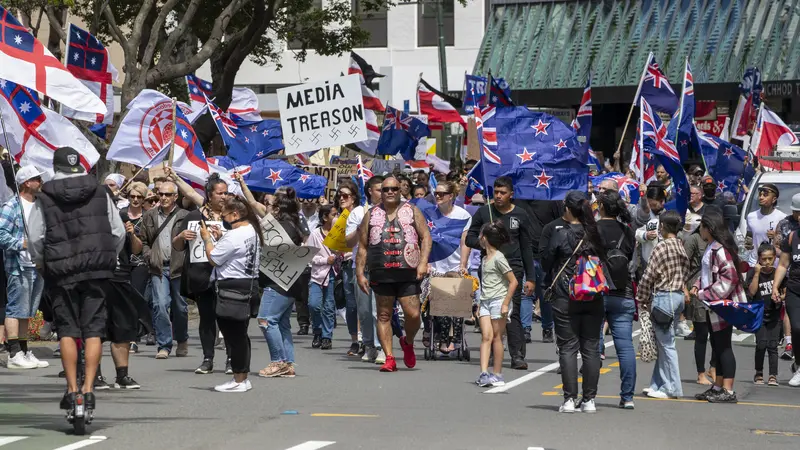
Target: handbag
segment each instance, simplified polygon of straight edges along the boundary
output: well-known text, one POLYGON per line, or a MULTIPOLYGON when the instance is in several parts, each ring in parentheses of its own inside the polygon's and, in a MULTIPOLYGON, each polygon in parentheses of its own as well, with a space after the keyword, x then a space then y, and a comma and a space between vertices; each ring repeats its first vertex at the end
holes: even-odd
POLYGON ((642 362, 650 363, 656 360, 658 355, 655 332, 650 317, 650 312, 645 309, 641 309, 639 312, 639 319, 641 330, 639 341, 638 350, 642 362))
POLYGON ((242 286, 244 279, 222 280, 218 280, 215 286, 217 296, 217 300, 215 310, 216 315, 221 318, 238 321, 247 321, 251 316, 253 299, 257 293, 255 289, 255 278, 250 279, 249 287, 245 288, 242 286))
POLYGON ((554 278, 551 284, 545 291, 543 294, 543 301, 546 303, 552 303, 554 296, 553 288, 559 279, 566 267, 570 261, 575 255, 583 243, 583 239, 581 239, 578 244, 573 251, 571 255, 564 263, 554 278))
POLYGON ((609 287, 604 272, 603 268, 598 257, 589 255, 579 257, 577 264, 577 269, 570 283, 570 299, 574 301, 591 301, 595 299, 597 295, 604 294, 609 291, 609 287))

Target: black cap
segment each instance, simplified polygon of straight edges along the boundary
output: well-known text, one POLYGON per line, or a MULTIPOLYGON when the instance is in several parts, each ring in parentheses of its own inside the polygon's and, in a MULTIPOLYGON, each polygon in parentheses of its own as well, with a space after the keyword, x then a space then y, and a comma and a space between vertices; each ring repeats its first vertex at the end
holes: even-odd
POLYGON ((68 173, 66 174, 85 173, 85 169, 80 163, 80 154, 74 149, 70 147, 61 147, 54 152, 53 159, 53 167, 55 172, 68 173))
POLYGON ((770 183, 764 183, 758 187, 758 190, 769 190, 773 192, 776 196, 777 199, 779 196, 779 191, 778 187, 774 184, 770 183))
POLYGON ((688 173, 692 175, 696 175, 701 176, 704 174, 704 170, 699 166, 698 165, 695 165, 691 166, 688 173))

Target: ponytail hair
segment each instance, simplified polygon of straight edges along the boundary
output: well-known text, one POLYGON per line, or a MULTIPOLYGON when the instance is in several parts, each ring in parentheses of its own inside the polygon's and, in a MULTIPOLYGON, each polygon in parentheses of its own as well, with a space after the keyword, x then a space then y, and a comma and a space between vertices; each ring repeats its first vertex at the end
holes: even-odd
POLYGON ((616 218, 626 224, 630 224, 632 222, 632 218, 625 202, 618 191, 611 190, 607 190, 599 194, 598 201, 603 207, 605 213, 610 216, 616 218))
POLYGON ((496 249, 498 249, 502 246, 510 242, 510 234, 508 230, 500 219, 498 219, 493 222, 484 224, 481 228, 480 235, 484 237, 489 244, 496 249))
POLYGON ((590 203, 584 192, 574 190, 567 193, 564 202, 565 207, 580 223, 583 227, 585 235, 583 240, 587 243, 590 244, 596 254, 604 261, 606 260, 606 251, 599 232, 590 203))
POLYGON ((263 246, 263 236, 258 217, 255 212, 249 204, 244 198, 237 196, 230 196, 225 200, 224 207, 225 210, 238 213, 241 218, 249 222, 255 230, 259 241, 259 247, 263 246))

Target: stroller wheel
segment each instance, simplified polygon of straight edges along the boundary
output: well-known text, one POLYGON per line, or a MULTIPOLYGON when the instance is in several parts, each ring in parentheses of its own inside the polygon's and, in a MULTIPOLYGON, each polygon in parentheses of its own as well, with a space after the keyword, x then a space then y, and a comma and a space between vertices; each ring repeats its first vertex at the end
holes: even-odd
POLYGON ((429 348, 424 348, 424 359, 427 361, 431 359, 431 352, 429 348))
POLYGON ((463 350, 463 357, 465 361, 469 362, 470 360, 470 353, 469 349, 465 347, 463 350))
POLYGON ((462 351, 460 348, 456 350, 456 354, 458 361, 462 361, 463 360, 462 355, 462 351))

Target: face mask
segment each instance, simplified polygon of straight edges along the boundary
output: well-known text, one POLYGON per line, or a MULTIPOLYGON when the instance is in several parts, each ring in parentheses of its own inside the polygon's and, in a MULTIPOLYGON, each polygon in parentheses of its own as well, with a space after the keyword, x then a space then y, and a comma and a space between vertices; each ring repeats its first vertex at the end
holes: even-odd
POLYGON ((662 207, 661 209, 655 210, 657 209, 652 209, 652 213, 656 216, 658 216, 662 213, 663 209, 662 207))
POLYGON ((239 223, 240 222, 244 220, 245 219, 239 219, 232 222, 225 221, 223 218, 222 222, 223 228, 228 231, 233 229, 233 224, 239 223))
POLYGON ((714 197, 716 192, 716 188, 714 187, 710 187, 712 188, 703 188, 704 196, 708 198, 714 197))

